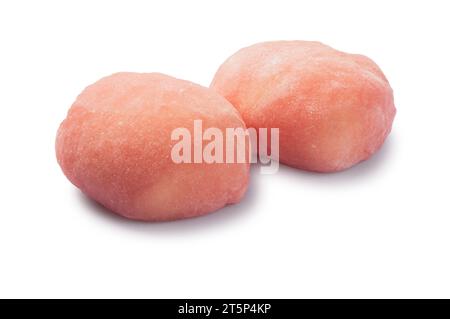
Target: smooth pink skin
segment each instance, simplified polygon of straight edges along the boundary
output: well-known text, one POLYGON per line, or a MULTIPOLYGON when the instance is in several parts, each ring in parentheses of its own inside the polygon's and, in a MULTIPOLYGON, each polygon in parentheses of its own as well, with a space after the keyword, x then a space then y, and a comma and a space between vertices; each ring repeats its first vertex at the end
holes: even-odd
POLYGON ((249 164, 193 164, 175 164, 171 158, 171 148, 177 141, 171 141, 171 130, 181 127, 188 128, 193 136, 193 120, 203 119, 203 128, 216 127, 224 130, 228 127, 245 127, 240 115, 230 103, 213 91, 195 84, 160 74, 117 73, 102 79, 85 89, 77 98, 59 129, 56 141, 56 153, 59 164, 68 179, 86 194, 114 212, 132 219, 155 221, 170 220, 198 216, 214 211, 228 204, 239 202, 247 189, 249 176, 249 164))
POLYGON ((320 172, 332 172, 345 169, 367 159, 380 148, 390 131, 396 111, 393 100, 393 92, 387 80, 377 65, 365 56, 340 52, 318 42, 296 41, 279 41, 261 43, 242 49, 228 59, 218 70, 210 86, 232 103, 240 112, 247 126, 257 128, 280 128, 280 162, 297 168, 320 172))

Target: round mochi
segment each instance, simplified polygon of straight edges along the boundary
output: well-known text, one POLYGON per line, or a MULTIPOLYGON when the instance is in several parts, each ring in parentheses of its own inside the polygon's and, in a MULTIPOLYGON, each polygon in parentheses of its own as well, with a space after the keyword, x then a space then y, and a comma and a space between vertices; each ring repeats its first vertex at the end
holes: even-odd
POLYGON ((342 170, 368 158, 380 148, 390 131, 396 111, 393 100, 393 92, 387 80, 378 66, 371 60, 365 56, 341 52, 318 42, 298 41, 279 41, 261 43, 242 49, 229 58, 218 70, 210 86, 232 103, 240 112, 247 126, 255 128, 279 128, 280 162, 297 168, 320 172, 330 172, 342 170))
POLYGON ((249 176, 249 163, 205 163, 177 163, 172 158, 172 147, 180 141, 171 137, 174 129, 185 128, 194 136, 194 120, 201 120, 203 130, 211 126, 225 132, 226 128, 246 128, 237 110, 224 98, 208 88, 160 74, 117 73, 102 79, 87 88, 78 96, 58 130, 56 142, 56 153, 58 161, 67 178, 87 195, 114 212, 132 219, 155 221, 170 220, 198 216, 211 212, 230 204, 239 202, 247 189, 249 176))

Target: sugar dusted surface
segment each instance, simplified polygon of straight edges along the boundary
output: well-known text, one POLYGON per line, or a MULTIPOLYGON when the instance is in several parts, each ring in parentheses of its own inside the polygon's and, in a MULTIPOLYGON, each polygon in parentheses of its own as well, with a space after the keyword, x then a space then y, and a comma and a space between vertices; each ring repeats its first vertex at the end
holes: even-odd
POLYGON ((58 162, 68 179, 86 194, 114 212, 133 219, 146 220, 169 220, 197 216, 214 211, 228 204, 237 203, 243 197, 248 184, 249 164, 174 164, 171 158, 171 149, 176 141, 171 141, 171 133, 174 128, 187 127, 192 133, 193 119, 202 119, 204 127, 216 127, 223 130, 228 127, 245 127, 240 115, 229 102, 211 90, 192 83, 156 73, 117 73, 102 79, 85 89, 74 102, 58 131, 56 142, 56 151, 58 162))
POLYGON ((365 56, 341 52, 318 42, 298 41, 277 41, 261 43, 242 49, 232 56, 220 67, 211 83, 211 87, 230 101, 240 112, 248 127, 275 127, 280 129, 280 161, 291 166, 312 171, 327 172, 337 171, 348 168, 369 157, 380 148, 390 131, 396 111, 394 105, 392 89, 379 67, 371 60, 365 56))

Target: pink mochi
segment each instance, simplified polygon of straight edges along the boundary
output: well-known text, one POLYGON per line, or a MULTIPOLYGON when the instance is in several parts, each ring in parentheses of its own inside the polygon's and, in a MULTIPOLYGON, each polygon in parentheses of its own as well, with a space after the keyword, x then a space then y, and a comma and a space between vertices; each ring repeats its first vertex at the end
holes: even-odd
POLYGON ((230 57, 218 70, 210 86, 234 105, 241 114, 247 127, 260 128, 279 128, 280 140, 280 162, 301 169, 320 172, 333 172, 348 168, 359 162, 367 159, 380 148, 390 131, 396 111, 391 87, 379 67, 371 60, 365 56, 341 52, 318 42, 296 41, 276 41, 256 44, 242 49, 230 57))
POLYGON ((172 129, 187 128, 193 136, 193 120, 203 120, 203 128, 214 127, 224 130, 228 128, 246 128, 240 115, 228 101, 213 91, 195 84, 160 74, 117 73, 102 79, 88 87, 78 96, 58 130, 56 142, 56 153, 58 161, 67 178, 87 195, 114 212, 132 219, 154 221, 172 220, 202 215, 240 201, 247 189, 249 177, 249 163, 175 163, 171 157, 172 146, 178 142, 171 138, 172 129))

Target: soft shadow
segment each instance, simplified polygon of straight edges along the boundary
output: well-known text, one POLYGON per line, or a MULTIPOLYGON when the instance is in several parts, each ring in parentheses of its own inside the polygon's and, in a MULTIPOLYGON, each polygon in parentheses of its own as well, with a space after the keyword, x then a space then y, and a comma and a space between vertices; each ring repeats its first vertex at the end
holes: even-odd
POLYGON ((374 177, 381 171, 383 167, 389 163, 389 159, 392 155, 395 148, 396 140, 395 135, 391 134, 386 140, 380 149, 366 161, 361 162, 354 166, 342 171, 331 173, 321 173, 305 171, 284 165, 280 165, 280 169, 279 174, 290 175, 294 176, 297 175, 317 183, 322 183, 322 182, 339 184, 348 183, 353 183, 374 177))
MULTIPOLYGON (((130 220, 114 213, 96 202, 77 190, 77 194, 88 212, 92 212, 96 216, 107 222, 122 228, 129 229, 133 231, 140 231, 147 234, 167 234, 171 235, 204 231, 214 228, 221 227, 227 227, 252 213, 252 207, 258 199, 259 180, 260 169, 260 165, 252 165, 250 173, 250 183, 246 194, 241 202, 237 204, 227 206, 217 211, 203 216, 181 220, 162 222, 146 222, 130 220)), ((396 140, 394 135, 390 135, 380 150, 369 159, 341 172, 331 173, 317 173, 299 170, 285 165, 280 165, 279 171, 275 174, 280 174, 294 178, 301 177, 302 180, 306 180, 310 183, 338 186, 354 183, 376 176, 383 166, 387 165, 395 147, 396 140)))
POLYGON ((252 165, 250 172, 250 180, 248 189, 243 199, 239 203, 227 206, 212 213, 197 217, 180 220, 161 222, 147 222, 131 220, 114 213, 100 204, 90 198, 78 190, 76 191, 83 205, 86 207, 86 211, 94 213, 96 217, 98 217, 107 222, 136 231, 141 231, 147 233, 170 233, 179 234, 185 232, 197 232, 203 230, 207 230, 216 227, 226 227, 230 224, 236 222, 240 219, 251 213, 251 208, 257 199, 258 187, 258 183, 259 165, 252 165))

